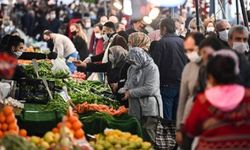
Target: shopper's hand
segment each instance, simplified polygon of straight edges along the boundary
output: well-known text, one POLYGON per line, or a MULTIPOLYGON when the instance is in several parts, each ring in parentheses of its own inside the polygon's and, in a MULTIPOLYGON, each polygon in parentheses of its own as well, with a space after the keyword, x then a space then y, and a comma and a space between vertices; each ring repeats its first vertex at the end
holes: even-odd
POLYGON ((86 63, 90 63, 91 61, 91 57, 88 57, 82 62, 86 63))
POLYGON ((111 87, 113 92, 117 92, 118 88, 118 83, 114 83, 110 84, 110 86, 111 87))
POLYGON ((129 92, 130 91, 126 91, 124 94, 124 98, 123 96, 122 100, 126 100, 130 97, 129 92))
POLYGON ((183 143, 183 137, 182 132, 178 131, 176 133, 176 142, 179 146, 180 145, 183 143))
POLYGON ((73 60, 75 61, 71 61, 78 67, 82 67, 86 68, 87 65, 88 64, 79 60, 73 60))

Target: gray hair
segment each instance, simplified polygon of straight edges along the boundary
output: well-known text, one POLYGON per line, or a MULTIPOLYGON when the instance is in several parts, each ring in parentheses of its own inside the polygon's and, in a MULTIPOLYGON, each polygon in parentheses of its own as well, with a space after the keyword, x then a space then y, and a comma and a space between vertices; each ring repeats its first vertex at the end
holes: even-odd
POLYGON ((165 27, 167 31, 167 33, 175 33, 176 29, 175 22, 171 17, 167 17, 167 18, 162 19, 160 25, 160 27, 165 27))
MULTIPOLYGON (((198 19, 194 18, 189 22, 188 27, 188 29, 190 29, 192 24, 194 24, 197 28, 197 21, 196 20, 198 19)), ((200 32, 203 32, 201 33, 205 32, 205 28, 201 19, 199 19, 199 24, 200 32)))
POLYGON ((217 20, 215 24, 216 31, 218 31, 218 29, 221 24, 221 23, 225 22, 226 23, 230 23, 228 21, 224 19, 219 19, 221 20, 217 20))
POLYGON ((249 33, 248 29, 244 26, 240 25, 236 25, 236 26, 231 27, 228 34, 229 39, 232 39, 233 37, 233 35, 235 32, 240 33, 245 33, 249 34, 249 33))

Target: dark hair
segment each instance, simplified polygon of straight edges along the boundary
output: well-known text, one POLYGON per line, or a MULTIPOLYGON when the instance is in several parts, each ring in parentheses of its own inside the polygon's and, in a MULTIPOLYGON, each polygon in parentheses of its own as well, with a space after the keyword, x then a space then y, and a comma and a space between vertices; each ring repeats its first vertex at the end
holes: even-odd
POLYGON ((192 37, 194 39, 195 43, 195 45, 199 45, 205 38, 205 37, 202 33, 198 32, 192 32, 194 33, 190 33, 186 36, 185 40, 190 37, 192 37))
POLYGON ((7 35, 3 37, 1 41, 1 52, 6 52, 10 54, 14 53, 12 52, 12 48, 13 46, 16 47, 21 43, 24 43, 24 40, 18 36, 7 35))
POLYGON ((237 76, 235 72, 235 66, 236 64, 232 58, 218 55, 216 56, 211 58, 208 63, 207 66, 207 73, 208 75, 212 75, 214 79, 215 79, 218 84, 228 84, 235 83, 237 78, 237 76))
POLYGON ((137 18, 139 19, 135 19, 131 20, 131 24, 136 24, 134 23, 142 22, 144 20, 141 18, 137 18))
POLYGON ((99 27, 100 31, 101 29, 102 31, 103 25, 100 23, 97 24, 93 27, 99 27))
POLYGON ((118 34, 119 35, 123 37, 126 41, 128 44, 128 37, 129 37, 127 33, 125 32, 127 31, 119 31, 118 34))
POLYGON ((216 51, 220 50, 224 48, 225 48, 225 47, 218 38, 214 37, 209 37, 205 39, 199 44, 199 49, 201 49, 205 47, 209 47, 208 46, 212 48, 216 51))
POLYGON ((175 33, 176 29, 174 20, 170 17, 168 17, 163 19, 162 18, 160 25, 161 29, 163 27, 165 27, 167 31, 165 32, 170 33, 175 33))
POLYGON ((107 27, 113 30, 114 31, 116 31, 115 24, 114 23, 109 21, 110 22, 106 22, 103 26, 107 27))

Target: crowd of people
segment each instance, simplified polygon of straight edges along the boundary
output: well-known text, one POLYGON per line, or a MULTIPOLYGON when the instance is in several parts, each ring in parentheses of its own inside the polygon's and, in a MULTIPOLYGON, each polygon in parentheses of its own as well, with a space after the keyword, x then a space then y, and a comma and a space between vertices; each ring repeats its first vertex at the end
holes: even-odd
MULTIPOLYGON (((227 20, 199 20, 199 28, 195 17, 188 22, 182 17, 173 18, 164 16, 160 21, 158 28, 147 34, 146 28, 147 24, 141 19, 131 20, 131 27, 126 24, 128 20, 114 16, 100 16, 90 33, 86 32, 86 28, 90 28, 92 20, 85 19, 83 23, 80 13, 74 13, 72 17, 66 21, 68 25, 64 33, 60 31, 60 23, 63 12, 51 11, 49 16, 44 16, 39 10, 34 14, 31 9, 23 17, 22 29, 30 36, 44 40, 51 44, 53 48, 49 58, 63 57, 73 74, 76 70, 90 73, 101 81, 105 81, 109 84, 116 99, 129 108, 129 114, 135 116, 146 130, 150 141, 155 142, 155 130, 157 123, 157 117, 162 117, 167 120, 176 121, 176 141, 180 149, 191 149, 192 145, 201 150, 224 150, 235 149, 242 150, 250 148, 250 140, 249 119, 250 111, 249 107, 250 101, 250 69, 249 32, 247 28, 241 25, 231 26, 227 20), (49 19, 49 24, 45 25, 43 19, 49 19), (38 23, 32 21, 35 14, 38 23), (199 136, 199 140, 193 140, 199 136)), ((2 33, 3 37, 1 41, 1 51, 9 54, 11 59, 15 58, 20 59, 31 55, 23 52, 24 42, 16 33, 2 33)), ((16 71, 7 72, 1 71, 1 78, 13 76, 18 78, 26 75, 19 75, 22 69, 8 66, 16 71)), ((38 55, 40 60, 49 57, 38 55)), ((7 67, 2 65, 0 69, 4 71, 7 67)))

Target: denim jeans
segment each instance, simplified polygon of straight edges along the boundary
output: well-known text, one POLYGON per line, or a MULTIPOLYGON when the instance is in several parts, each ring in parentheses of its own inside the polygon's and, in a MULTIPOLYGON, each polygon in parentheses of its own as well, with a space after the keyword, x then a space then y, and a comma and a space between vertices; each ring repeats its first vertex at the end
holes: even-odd
POLYGON ((179 94, 179 86, 169 86, 171 85, 167 86, 167 85, 165 86, 161 86, 160 89, 163 103, 163 107, 164 119, 171 120, 176 120, 176 116, 178 104, 179 94))
POLYGON ((66 63, 69 68, 71 73, 74 73, 77 69, 78 68, 74 65, 75 64, 67 61, 70 57, 72 57, 78 59, 79 59, 78 53, 76 52, 73 53, 69 55, 64 59, 66 59, 66 63))

